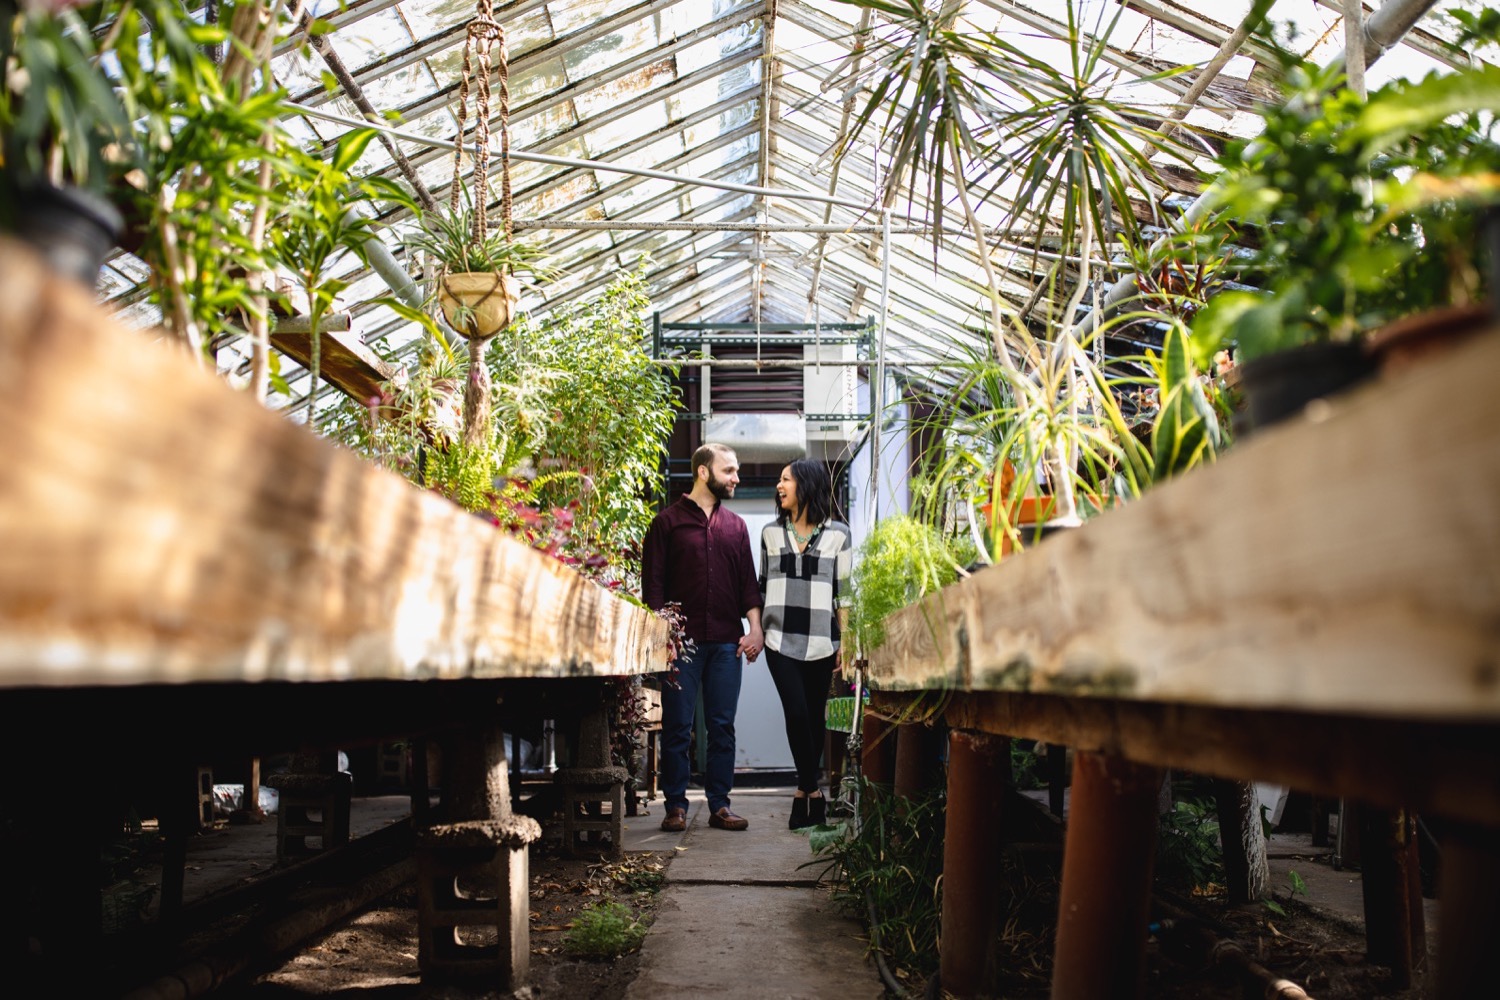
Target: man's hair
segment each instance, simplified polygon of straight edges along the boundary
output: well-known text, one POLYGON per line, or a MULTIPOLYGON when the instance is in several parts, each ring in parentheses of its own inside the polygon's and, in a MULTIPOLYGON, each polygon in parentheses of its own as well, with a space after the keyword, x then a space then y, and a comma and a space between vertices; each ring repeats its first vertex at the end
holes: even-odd
POLYGON ((721 456, 736 457, 733 449, 726 445, 714 442, 702 444, 694 453, 691 462, 691 471, 693 479, 697 482, 697 473, 700 468, 708 467, 712 476, 712 467, 716 458, 721 456))

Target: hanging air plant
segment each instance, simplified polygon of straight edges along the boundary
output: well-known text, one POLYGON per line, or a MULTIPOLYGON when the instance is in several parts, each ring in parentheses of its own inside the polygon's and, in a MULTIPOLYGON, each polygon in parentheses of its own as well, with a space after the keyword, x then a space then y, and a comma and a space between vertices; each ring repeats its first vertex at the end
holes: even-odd
POLYGON ((493 17, 491 0, 479 0, 477 14, 468 26, 462 63, 458 123, 448 217, 425 220, 425 232, 413 240, 412 247, 432 253, 441 262, 435 296, 447 322, 467 340, 471 361, 464 399, 464 444, 472 448, 486 443, 490 430, 490 375, 482 359, 491 340, 510 324, 520 296, 517 270, 538 271, 536 250, 517 247, 513 238, 509 156, 508 114, 509 110, 508 65, 503 27, 493 17), (489 233, 487 211, 492 71, 500 83, 501 193, 502 232, 495 237, 489 233), (463 206, 462 164, 471 81, 475 84, 474 169, 476 189, 470 208, 463 206))

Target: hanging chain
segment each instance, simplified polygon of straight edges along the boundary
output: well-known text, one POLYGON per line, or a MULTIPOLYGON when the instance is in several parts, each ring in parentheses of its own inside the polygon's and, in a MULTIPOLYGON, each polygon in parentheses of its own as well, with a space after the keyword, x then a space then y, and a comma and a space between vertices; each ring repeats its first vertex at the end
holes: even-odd
POLYGON ((471 79, 477 84, 475 103, 475 164, 473 172, 476 184, 471 246, 482 247, 488 232, 487 210, 492 60, 497 44, 501 106, 502 172, 502 211, 505 237, 509 242, 512 232, 508 121, 509 111, 508 61, 503 27, 493 18, 492 0, 478 0, 478 13, 468 26, 462 62, 458 113, 458 137, 455 145, 454 168, 450 194, 450 210, 457 216, 460 206, 461 172, 471 79))

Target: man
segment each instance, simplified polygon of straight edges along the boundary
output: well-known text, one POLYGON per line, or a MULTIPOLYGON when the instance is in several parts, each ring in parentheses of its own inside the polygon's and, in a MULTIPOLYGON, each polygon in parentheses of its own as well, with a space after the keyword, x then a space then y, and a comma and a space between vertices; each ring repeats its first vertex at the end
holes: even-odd
POLYGON ((677 661, 679 684, 663 690, 661 768, 666 814, 660 828, 671 833, 686 829, 687 789, 691 770, 689 752, 698 695, 702 691, 707 739, 706 793, 712 828, 745 831, 748 821, 730 811, 730 796, 735 758, 735 717, 741 684, 741 653, 753 662, 762 650, 761 599, 745 521, 721 505, 732 496, 739 481, 737 458, 732 448, 711 442, 700 447, 692 457, 693 489, 653 518, 645 539, 642 560, 643 600, 653 611, 673 602, 680 604, 686 632, 696 649, 677 661), (741 617, 749 620, 749 634, 742 634, 741 617))

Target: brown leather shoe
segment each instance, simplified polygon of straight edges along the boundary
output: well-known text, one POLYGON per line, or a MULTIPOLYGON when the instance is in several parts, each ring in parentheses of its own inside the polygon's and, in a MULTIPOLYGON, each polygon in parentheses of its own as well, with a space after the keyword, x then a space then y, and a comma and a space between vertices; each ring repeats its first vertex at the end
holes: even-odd
POLYGON ((742 831, 748 829, 748 820, 735 814, 734 815, 727 806, 721 808, 711 816, 709 822, 711 827, 732 831, 742 831))
POLYGON ((683 832, 686 828, 686 809, 678 807, 666 809, 666 815, 660 825, 661 830, 668 832, 683 832))

